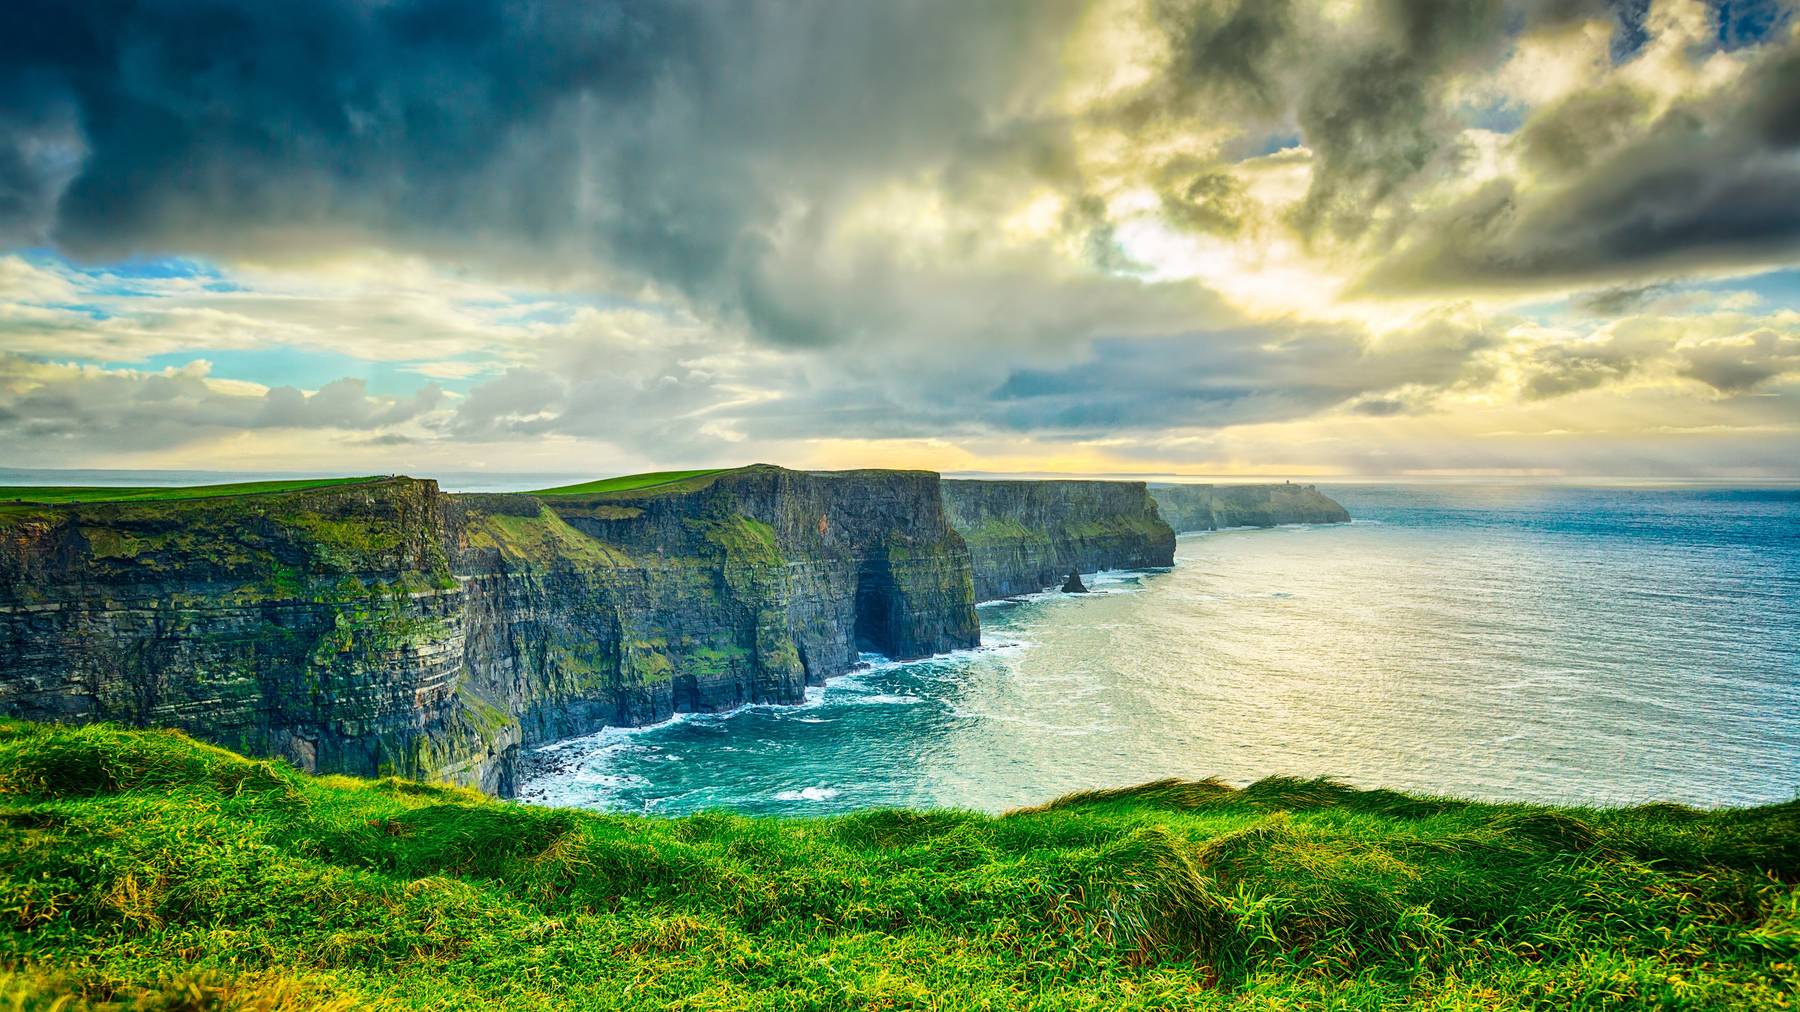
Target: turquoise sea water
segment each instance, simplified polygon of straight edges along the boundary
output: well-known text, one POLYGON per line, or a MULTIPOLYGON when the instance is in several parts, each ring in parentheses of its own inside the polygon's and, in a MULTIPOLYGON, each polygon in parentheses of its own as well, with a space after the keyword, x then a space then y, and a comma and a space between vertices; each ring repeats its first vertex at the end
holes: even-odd
POLYGON ((803 707, 753 707, 725 715, 687 716, 651 729, 613 730, 555 747, 560 771, 525 784, 527 800, 672 814, 716 807, 755 813, 825 813, 878 805, 953 806, 994 811, 1043 801, 1069 791, 1175 776, 1245 782, 1270 774, 1331 775, 1357 785, 1488 798, 1608 804, 1662 800, 1708 805, 1787 801, 1800 792, 1800 490, 1643 489, 1471 486, 1329 488, 1359 520, 1351 525, 1183 535, 1172 572, 1103 574, 1089 597, 1048 596, 982 606, 983 648, 903 665, 883 661, 831 683, 803 707))

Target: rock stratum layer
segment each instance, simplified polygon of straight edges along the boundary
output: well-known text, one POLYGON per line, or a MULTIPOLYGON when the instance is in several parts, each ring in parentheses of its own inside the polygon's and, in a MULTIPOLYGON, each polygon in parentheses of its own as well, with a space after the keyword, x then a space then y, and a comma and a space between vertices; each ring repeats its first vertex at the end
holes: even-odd
POLYGON ((1210 485, 1205 484, 1153 485, 1148 489, 1161 515, 1177 532, 1206 531, 1239 527, 1269 527, 1287 524, 1349 523, 1351 517, 1341 505, 1319 491, 1315 485, 1284 484, 1210 485))
POLYGON ((1175 533, 1161 517, 1143 482, 1060 480, 945 480, 942 484, 946 508, 952 523, 967 543, 972 560, 976 598, 986 600, 1039 591, 1062 584, 1071 572, 1173 566, 1175 533))
POLYGON ((449 496, 430 481, 398 477, 294 491, 200 499, 0 504, 0 714, 47 721, 173 727, 248 754, 284 757, 306 771, 426 777, 511 795, 519 749, 617 726, 642 726, 684 711, 721 711, 752 703, 801 703, 807 688, 854 667, 862 650, 907 659, 978 644, 976 601, 1043 589, 1080 570, 1170 566, 1175 536, 1141 482, 943 481, 927 471, 797 472, 760 464, 627 491, 449 496))

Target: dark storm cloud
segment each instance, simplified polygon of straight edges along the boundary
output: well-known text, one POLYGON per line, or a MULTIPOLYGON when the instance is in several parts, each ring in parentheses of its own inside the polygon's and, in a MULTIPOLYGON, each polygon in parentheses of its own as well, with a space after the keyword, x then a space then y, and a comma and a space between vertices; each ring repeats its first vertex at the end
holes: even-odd
MULTIPOLYGON (((1383 214, 1406 218, 1409 196, 1418 183, 1457 169, 1456 137, 1468 112, 1455 106, 1454 76, 1494 66, 1507 52, 1517 32, 1612 14, 1600 0, 1377 0, 1352 24, 1335 24, 1286 0, 1170 0, 1152 7, 1173 54, 1159 76, 1122 107, 1117 122, 1131 130, 1167 129, 1175 123, 1210 127, 1229 121, 1250 138, 1291 136, 1314 153, 1311 184, 1304 200, 1291 211, 1291 221, 1305 236, 1317 239, 1360 239, 1383 214)), ((1156 186, 1172 219, 1200 231, 1230 233, 1244 222, 1217 163, 1191 153, 1172 156, 1155 170, 1156 186)))
MULTIPOLYGON (((249 0, 119 0, 81 4, 27 0, 8 9, 0 50, 0 227, 13 239, 43 235, 87 258, 170 251, 263 259, 371 244, 539 272, 609 270, 670 288, 708 310, 744 317, 770 340, 808 347, 840 340, 835 327, 792 306, 780 289, 844 204, 870 182, 931 176, 947 193, 977 201, 992 178, 1047 181, 1078 207, 1093 201, 1077 169, 1068 121, 1027 111, 1059 83, 1059 54, 1088 6, 1080 0, 810 5, 757 0, 578 3, 568 0, 263 3, 249 0), (79 150, 29 141, 78 125, 79 150)), ((1312 187, 1296 221, 1353 235, 1437 155, 1454 125, 1440 106, 1445 75, 1505 50, 1507 30, 1593 10, 1583 3, 1476 0, 1378 0, 1367 30, 1335 36, 1286 0, 1160 0, 1149 9, 1171 52, 1158 77, 1113 108, 1084 112, 1095 121, 1145 130, 1231 122, 1250 134, 1299 128, 1317 157, 1312 187)), ((1243 217, 1229 182, 1197 151, 1152 170, 1169 206, 1193 227, 1230 232, 1243 217)), ((1112 255, 1106 221, 1071 218, 1099 263, 1112 255)))
POLYGON ((1368 44, 1341 54, 1308 83, 1297 108, 1298 122, 1317 159, 1311 191, 1296 212, 1296 222, 1305 233, 1323 229, 1341 236, 1356 237, 1369 226, 1372 213, 1396 196, 1403 184, 1423 171, 1456 128, 1444 107, 1442 79, 1478 55, 1491 55, 1504 49, 1504 5, 1494 0, 1388 0, 1377 9, 1381 29, 1368 44))
POLYGON ((1570 299, 1571 306, 1584 313, 1598 317, 1614 317, 1637 310, 1669 290, 1669 286, 1665 284, 1647 285, 1622 285, 1577 294, 1570 299))
POLYGON ((1158 339, 1097 341, 1090 359, 1059 369, 1023 369, 1013 372, 994 392, 987 405, 965 407, 998 429, 1018 431, 1057 430, 1089 436, 1115 431, 1186 427, 1212 427, 1291 420, 1347 404, 1375 405, 1394 390, 1443 390, 1486 377, 1479 356, 1498 341, 1482 328, 1439 317, 1375 343, 1359 331, 1323 326, 1286 328, 1279 339, 1262 327, 1191 334, 1158 339))
MULTIPOLYGON (((1119 110, 1118 123, 1130 130, 1168 129, 1173 125, 1212 127, 1230 121, 1249 137, 1293 135, 1314 153, 1312 184, 1291 218, 1304 234, 1356 238, 1442 153, 1461 124, 1447 104, 1447 79, 1456 72, 1505 52, 1511 30, 1594 13, 1595 4, 1576 2, 1507 3, 1502 0, 1376 0, 1354 26, 1321 23, 1315 10, 1302 11, 1289 0, 1168 0, 1152 7, 1173 54, 1158 76, 1119 110)), ((1171 217, 1199 231, 1234 232, 1242 220, 1217 164, 1191 153, 1175 155, 1156 169, 1156 186, 1171 217)))
POLYGON ((1155 24, 1169 39, 1173 58, 1157 86, 1144 92, 1131 108, 1141 119, 1162 114, 1166 108, 1223 103, 1264 116, 1280 116, 1286 103, 1284 66, 1294 56, 1296 20, 1291 0, 1162 0, 1151 7, 1155 24))
MULTIPOLYGON (((1457 112, 1446 105, 1452 76, 1494 64, 1517 31, 1606 11, 1581 0, 1377 0, 1351 31, 1290 0, 1158 0, 1147 8, 1168 56, 1149 82, 1103 108, 1049 115, 1034 104, 1061 84, 1061 54, 1088 8, 1083 0, 822 5, 753 0, 675 0, 659 3, 522 0, 266 3, 243 0, 23 0, 8 7, 0 54, 0 233, 14 245, 46 239, 90 259, 167 252, 270 259, 378 245, 519 273, 608 275, 615 286, 647 282, 777 344, 814 348, 857 340, 931 339, 934 331, 885 331, 858 318, 854 294, 906 269, 893 250, 859 249, 847 272, 826 247, 845 208, 872 186, 922 178, 967 208, 995 211, 1035 179, 1067 198, 1064 226, 1100 268, 1124 268, 1103 205, 1081 173, 1072 120, 1173 137, 1226 124, 1250 137, 1296 132, 1313 153, 1311 187, 1290 218, 1307 235, 1357 239, 1384 213, 1397 230, 1411 217, 1406 197, 1420 180, 1455 171, 1457 112)), ((1705 174, 1715 200, 1695 205, 1687 223, 1631 215, 1632 208, 1687 185, 1693 167, 1646 161, 1634 196, 1602 184, 1545 242, 1450 250, 1443 263, 1395 270, 1409 278, 1486 269, 1523 274, 1554 270, 1586 248, 1725 246, 1783 241, 1791 221, 1763 213, 1792 194, 1784 169, 1763 165, 1705 174)), ((1141 169, 1178 225, 1229 235, 1251 214, 1238 182, 1205 151, 1175 146, 1141 169)), ((1539 159, 1571 167, 1589 161, 1609 122, 1626 114, 1597 99, 1545 117, 1528 143, 1539 159)), ((1776 68, 1732 135, 1789 145, 1799 129, 1789 72, 1776 68)))
POLYGON ((836 6, 743 2, 321 2, 301 4, 200 0, 71 4, 30 0, 10 6, 0 44, 5 109, 75 109, 86 153, 57 205, 54 173, 20 162, 17 127, 0 148, 0 209, 14 241, 50 222, 49 235, 66 250, 97 259, 158 250, 259 258, 372 244, 543 270, 611 268, 728 310, 748 306, 773 328, 772 340, 817 341, 806 320, 784 320, 767 302, 762 263, 778 230, 798 226, 857 179, 940 167, 959 158, 1010 157, 1011 141, 986 135, 989 109, 1029 87, 1076 10, 1075 4, 923 2, 836 6))
POLYGON ((1800 93, 1792 52, 1760 54, 1741 88, 1666 111, 1619 83, 1532 112, 1513 144, 1525 171, 1467 191, 1469 109, 1522 31, 1600 15, 1642 27, 1642 14, 1582 0, 1368 0, 1353 20, 1301 0, 1152 0, 1125 67, 1070 69, 1105 49, 1088 0, 912 0, 840 4, 764 0, 317 0, 303 4, 240 0, 19 0, 0 12, 0 245, 45 245, 90 260, 173 253, 305 268, 311 256, 374 250, 422 255, 434 276, 651 308, 608 340, 532 316, 487 341, 492 313, 405 314, 333 289, 231 299, 232 322, 133 308, 99 321, 46 296, 0 325, 11 351, 60 356, 65 333, 90 362, 125 362, 108 340, 161 355, 231 334, 234 348, 320 340, 281 324, 315 301, 341 310, 312 324, 333 351, 409 341, 434 349, 414 364, 505 363, 470 380, 465 395, 375 396, 352 381, 250 394, 199 375, 76 371, 13 359, 0 377, 0 427, 134 450, 239 430, 359 430, 368 440, 519 441, 551 435, 695 457, 742 440, 1044 433, 1049 439, 1291 420, 1339 409, 1374 417, 1430 411, 1439 394, 1495 383, 1495 360, 1519 366, 1527 397, 1547 397, 1640 376, 1649 360, 1726 396, 1766 391, 1792 357, 1781 340, 1698 347, 1682 361, 1590 346, 1507 359, 1500 327, 1439 316, 1393 334, 1280 319, 1254 324, 1205 286, 1242 280, 1180 263, 1139 264, 1147 190, 1162 201, 1158 225, 1285 250, 1298 231, 1330 275, 1344 254, 1386 257, 1369 285, 1408 290, 1592 279, 1589 312, 1623 312, 1644 280, 1781 253, 1800 230, 1800 93))
POLYGON ((53 224, 55 205, 60 193, 79 165, 82 151, 74 105, 46 75, 17 65, 0 68, 0 245, 44 243, 53 224))
POLYGON ((1600 86, 1579 91, 1552 107, 1538 112, 1520 130, 1516 139, 1526 164, 1547 175, 1560 176, 1584 170, 1601 155, 1629 139, 1632 130, 1648 114, 1650 107, 1648 97, 1619 82, 1611 82, 1600 86))
POLYGON ((1497 180, 1420 225, 1413 242, 1371 272, 1364 287, 1373 291, 1406 291, 1444 286, 1507 287, 1651 274, 1670 275, 1785 260, 1800 250, 1800 45, 1790 42, 1765 54, 1724 94, 1680 103, 1645 125, 1633 124, 1644 103, 1620 88, 1583 94, 1534 118, 1517 135, 1526 157, 1561 177, 1529 191, 1510 180, 1497 180))

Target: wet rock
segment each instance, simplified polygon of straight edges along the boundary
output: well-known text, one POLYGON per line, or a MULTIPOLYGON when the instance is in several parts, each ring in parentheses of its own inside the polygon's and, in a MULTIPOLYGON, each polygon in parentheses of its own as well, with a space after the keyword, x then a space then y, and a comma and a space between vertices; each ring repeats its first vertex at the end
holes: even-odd
POLYGON ((1088 593, 1088 589, 1082 582, 1079 571, 1071 571, 1067 579, 1060 588, 1063 593, 1074 594, 1083 594, 1088 593))

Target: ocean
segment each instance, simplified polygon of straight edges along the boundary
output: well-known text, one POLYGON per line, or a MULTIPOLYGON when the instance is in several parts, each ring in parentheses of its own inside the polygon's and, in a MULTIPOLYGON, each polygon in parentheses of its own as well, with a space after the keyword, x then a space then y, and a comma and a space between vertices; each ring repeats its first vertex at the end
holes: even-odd
POLYGON ((748 813, 821 814, 877 806, 941 806, 994 811, 1043 802, 1066 792, 1176 777, 1246 783, 1265 776, 1332 777, 1357 786, 1500 800, 1609 805, 1662 801, 1712 807, 1786 801, 1800 795, 1800 489, 1620 488, 1476 484, 1322 486, 1358 518, 1353 524, 1182 535, 1171 571, 1101 573, 1090 596, 1047 594, 981 606, 982 648, 904 664, 869 656, 870 666, 815 690, 806 705, 687 716, 649 729, 616 729, 552 747, 558 772, 526 782, 526 801, 674 815, 713 808, 748 813))

